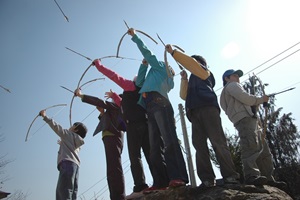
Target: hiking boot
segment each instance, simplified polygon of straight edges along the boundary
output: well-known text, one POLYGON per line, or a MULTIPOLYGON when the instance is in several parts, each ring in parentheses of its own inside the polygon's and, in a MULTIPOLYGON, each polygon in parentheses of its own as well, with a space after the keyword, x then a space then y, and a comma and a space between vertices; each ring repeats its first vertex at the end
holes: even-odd
POLYGON ((228 177, 223 179, 225 185, 226 184, 238 184, 239 182, 239 180, 234 177, 228 177))
POLYGON ((275 187, 279 189, 284 190, 287 188, 287 184, 285 182, 281 181, 278 181, 273 180, 269 181, 265 184, 267 185, 275 187))
POLYGON ((247 185, 263 186, 264 185, 267 183, 267 178, 264 176, 251 176, 245 181, 247 185))
POLYGON ((148 194, 157 192, 166 190, 167 188, 168 187, 163 187, 161 188, 153 186, 148 188, 147 187, 144 191, 143 189, 143 194, 148 194))
POLYGON ((184 186, 187 184, 185 182, 179 179, 175 180, 171 180, 169 183, 169 187, 175 188, 176 187, 184 186))

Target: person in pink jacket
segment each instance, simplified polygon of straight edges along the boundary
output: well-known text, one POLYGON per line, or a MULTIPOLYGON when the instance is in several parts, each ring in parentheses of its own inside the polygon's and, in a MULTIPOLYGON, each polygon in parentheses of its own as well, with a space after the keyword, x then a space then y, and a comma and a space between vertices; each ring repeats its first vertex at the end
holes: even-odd
MULTIPOLYGON (((127 199, 137 198, 143 195, 142 191, 148 187, 145 177, 142 161, 141 151, 142 149, 151 173, 150 155, 150 151, 149 138, 147 118, 145 109, 141 106, 137 104, 140 97, 139 90, 141 89, 135 85, 135 80, 130 80, 126 79, 119 75, 115 72, 102 65, 100 60, 97 59, 93 62, 99 72, 100 72, 113 81, 123 89, 123 93, 121 98, 117 93, 111 92, 106 92, 106 96, 112 98, 116 104, 122 108, 122 112, 125 123, 126 121, 127 139, 127 143, 129 156, 131 167, 131 171, 134 183, 133 192, 125 197, 127 199)), ((143 60, 141 67, 147 64, 146 60, 143 60)))

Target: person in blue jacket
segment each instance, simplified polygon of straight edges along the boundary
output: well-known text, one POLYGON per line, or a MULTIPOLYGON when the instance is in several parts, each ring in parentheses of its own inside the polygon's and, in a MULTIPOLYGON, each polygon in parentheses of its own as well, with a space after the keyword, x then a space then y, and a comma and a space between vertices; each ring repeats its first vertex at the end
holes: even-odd
POLYGON ((145 65, 140 66, 136 82, 136 85, 141 88, 139 92, 141 95, 140 99, 138 103, 146 108, 148 119, 148 123, 150 142, 150 158, 153 169, 153 177, 154 181, 152 186, 144 191, 146 193, 158 190, 162 190, 169 186, 170 187, 176 187, 185 185, 189 182, 185 163, 178 139, 174 119, 174 111, 168 97, 168 93, 174 86, 173 75, 174 77, 174 72, 171 67, 166 66, 164 62, 158 60, 154 54, 150 51, 140 37, 136 33, 134 29, 130 28, 127 33, 132 36, 132 41, 137 44, 137 46, 145 59, 151 67, 147 73, 148 65, 144 66, 145 65), (172 77, 168 75, 172 73, 172 77))
POLYGON ((240 176, 235 170, 235 168, 223 129, 220 116, 221 111, 218 102, 214 89, 215 83, 215 79, 212 72, 208 69, 206 60, 202 56, 198 55, 187 56, 187 55, 177 50, 173 50, 171 45, 167 44, 166 49, 173 57, 178 62, 191 73, 189 80, 185 69, 181 73, 181 77, 180 97, 185 101, 185 105, 187 116, 192 125, 192 142, 196 152, 196 163, 198 176, 202 183, 199 187, 205 189, 216 186, 216 177, 211 163, 208 145, 208 140, 209 140, 216 155, 216 158, 219 163, 222 177, 225 184, 237 184, 240 176))

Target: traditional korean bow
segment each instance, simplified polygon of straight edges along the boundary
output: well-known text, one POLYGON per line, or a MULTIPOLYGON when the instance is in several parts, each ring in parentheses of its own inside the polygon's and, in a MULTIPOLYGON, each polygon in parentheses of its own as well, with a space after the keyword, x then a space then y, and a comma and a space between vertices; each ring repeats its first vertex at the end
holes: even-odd
MULTIPOLYGON (((262 142, 263 145, 266 135, 267 128, 268 114, 268 109, 269 105, 268 102, 264 102, 263 105, 263 106, 265 113, 263 124, 263 132, 261 136, 262 142)), ((256 77, 256 79, 259 83, 259 85, 264 96, 265 95, 266 95, 263 83, 262 83, 261 79, 254 74, 254 77, 256 77)))
MULTIPOLYGON (((124 34, 121 38, 118 45, 117 50, 116 58, 117 57, 119 57, 119 52, 121 44, 123 39, 128 33, 127 31, 125 34, 124 32, 124 34)), ((151 36, 144 32, 139 30, 135 30, 135 31, 140 33, 146 36, 151 39, 151 40, 157 44, 158 44, 151 36)), ((129 27, 125 20, 124 21, 124 22, 127 28, 129 29, 129 27)))
MULTIPOLYGON (((34 118, 29 127, 26 135, 25 142, 28 140, 29 136, 30 130, 34 122, 40 115, 40 114, 41 113, 37 114, 38 115, 34 118)), ((63 106, 67 106, 67 104, 55 104, 57 105, 50 106, 42 110, 45 110, 56 107, 63 106)))
MULTIPOLYGON (((94 65, 93 62, 86 68, 86 69, 81 76, 81 78, 80 78, 76 89, 79 89, 84 85, 90 82, 95 81, 94 79, 85 83, 81 85, 80 84, 83 78, 89 69, 94 65)), ((70 108, 69 116, 70 126, 72 125, 72 107, 75 96, 74 94, 71 100, 70 107, 70 108)), ((119 57, 113 55, 109 56, 105 56, 98 59, 101 60, 108 58, 114 58, 125 59, 129 59, 131 58, 121 57, 119 55, 119 57)))
MULTIPOLYGON (((167 55, 167 51, 165 48, 164 55, 164 60, 166 67, 170 66, 168 64, 167 55)), ((171 45, 183 52, 185 52, 183 49, 176 45, 171 45)), ((157 36, 163 45, 166 46, 164 42, 162 40, 158 34, 157 35, 157 36)), ((182 69, 183 71, 183 67, 176 61, 181 71, 182 69)), ((168 75, 170 78, 170 73, 168 69, 167 68, 168 75)))

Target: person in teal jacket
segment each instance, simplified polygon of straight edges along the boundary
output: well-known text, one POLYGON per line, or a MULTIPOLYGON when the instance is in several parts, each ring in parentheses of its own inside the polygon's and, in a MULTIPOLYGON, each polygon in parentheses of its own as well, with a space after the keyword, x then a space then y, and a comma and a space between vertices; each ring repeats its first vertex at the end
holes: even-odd
POLYGON ((168 97, 168 92, 174 87, 174 83, 173 79, 174 74, 172 68, 168 66, 166 66, 164 62, 158 60, 154 54, 149 50, 142 40, 136 33, 134 29, 130 28, 127 33, 132 36, 132 41, 136 43, 145 60, 148 62, 151 67, 146 75, 148 65, 140 67, 136 81, 136 85, 141 88, 139 92, 141 96, 139 103, 145 107, 147 112, 150 143, 150 159, 153 166, 153 177, 154 181, 152 186, 144 191, 146 193, 158 190, 162 190, 169 186, 170 187, 176 187, 185 185, 189 182, 185 163, 178 140, 174 119, 174 111, 168 97), (167 76, 171 72, 173 76, 167 76))

